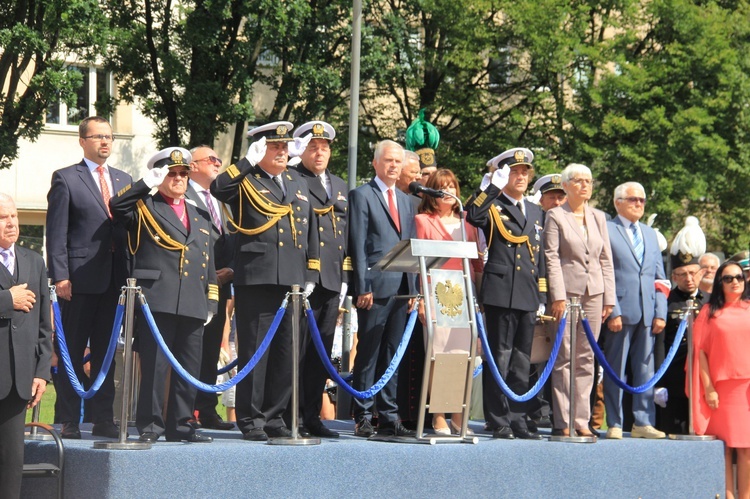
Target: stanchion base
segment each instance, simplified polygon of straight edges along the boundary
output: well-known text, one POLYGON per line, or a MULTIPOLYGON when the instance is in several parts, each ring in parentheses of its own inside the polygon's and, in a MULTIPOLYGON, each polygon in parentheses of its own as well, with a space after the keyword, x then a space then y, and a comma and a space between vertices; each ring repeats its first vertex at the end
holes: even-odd
POLYGON ((459 436, 440 436, 428 435, 420 437, 390 436, 378 436, 377 434, 368 438, 368 441, 395 443, 424 444, 435 445, 439 443, 464 443, 477 444, 479 441, 478 437, 474 436, 466 436, 464 439, 459 436))
POLYGON ((147 442, 133 441, 120 442, 106 441, 95 441, 93 445, 93 449, 120 450, 144 450, 151 449, 152 444, 147 442))
POLYGON ((54 439, 51 435, 47 434, 40 434, 36 433, 38 434, 26 434, 24 438, 26 439, 24 440, 46 441, 52 440, 54 439))
POLYGON ((712 435, 701 435, 689 434, 685 435, 681 434, 669 434, 668 438, 673 440, 696 441, 709 441, 716 440, 716 437, 712 435))
POLYGON ((322 441, 318 438, 311 438, 277 437, 270 438, 267 442, 268 445, 277 445, 298 446, 319 445, 322 441))
POLYGON ((550 437, 549 441, 554 442, 580 443, 595 443, 597 440, 597 438, 592 436, 556 436, 558 435, 550 437))

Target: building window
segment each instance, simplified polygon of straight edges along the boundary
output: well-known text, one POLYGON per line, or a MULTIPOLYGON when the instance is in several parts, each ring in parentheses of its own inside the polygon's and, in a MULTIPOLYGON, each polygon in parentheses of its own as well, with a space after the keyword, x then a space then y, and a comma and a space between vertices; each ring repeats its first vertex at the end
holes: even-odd
POLYGON ((70 65, 67 70, 79 73, 82 78, 82 84, 77 91, 76 101, 71 107, 60 101, 51 103, 47 110, 46 121, 47 125, 76 126, 86 117, 100 115, 111 121, 111 111, 113 102, 112 81, 111 74, 99 68, 70 65))

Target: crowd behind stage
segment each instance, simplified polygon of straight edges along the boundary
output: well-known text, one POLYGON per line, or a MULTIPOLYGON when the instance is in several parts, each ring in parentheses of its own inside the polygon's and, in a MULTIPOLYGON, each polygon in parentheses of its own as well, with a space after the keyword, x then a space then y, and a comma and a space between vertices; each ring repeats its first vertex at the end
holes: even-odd
MULTIPOLYGON (((479 257, 470 263, 471 281, 487 327, 483 374, 476 382, 477 411, 493 438, 540 440, 539 427, 550 427, 553 436, 622 437, 656 439, 690 432, 691 412, 696 432, 716 435, 726 443, 727 495, 734 495, 732 461, 736 458, 739 494, 750 494, 750 363, 747 351, 750 310, 747 253, 728 259, 709 252, 697 219, 690 217, 671 243, 643 220, 647 198, 643 185, 628 178, 614 190, 612 217, 589 204, 595 180, 589 167, 573 162, 560 172, 535 179, 534 154, 525 147, 513 147, 490 159, 481 185, 465 197, 454 173, 437 165, 438 131, 421 117, 408 128, 405 145, 383 139, 373 150, 373 179, 349 192, 346 182, 327 170, 336 129, 325 121, 266 123, 247 132, 252 142, 245 157, 224 169, 221 157, 209 146, 165 148, 150 157, 147 174, 137 181, 110 163, 114 133, 106 119, 91 116, 79 124, 82 161, 54 172, 48 196, 46 262, 15 243, 20 233, 14 199, 0 194, 0 439, 0 496, 19 496, 24 412, 39 401, 49 378, 50 357, 60 353, 50 322, 47 274, 54 284, 73 368, 85 385, 101 371, 121 289, 127 276, 137 279, 165 343, 186 371, 207 384, 217 383, 217 360, 236 354, 240 368, 248 362, 262 342, 286 294, 294 284, 303 285, 327 352, 336 358, 344 298, 351 295, 357 318, 352 387, 367 391, 387 369, 402 338, 410 310, 418 310, 420 320, 398 371, 373 398, 352 400, 356 437, 415 437, 424 361, 439 353, 470 352, 471 340, 464 327, 436 327, 431 352, 425 352, 422 327, 428 320, 416 275, 376 270, 373 266, 399 242, 415 238, 445 241, 467 240, 477 245, 479 257), (576 345, 566 332, 546 388, 526 404, 514 401, 499 388, 487 366, 491 357, 510 389, 521 395, 537 382, 546 362, 531 364, 534 331, 546 327, 556 330, 572 298, 579 301, 610 368, 631 386, 645 385, 662 365, 677 335, 689 301, 696 304, 694 378, 686 381, 687 337, 683 339, 657 387, 631 396, 604 375, 579 322, 576 345), (575 357, 575 401, 569 400, 571 359, 575 357), (694 384, 693 405, 686 396, 687 381, 694 384), (462 213, 457 199, 467 199, 462 213)), ((264 357, 224 402, 233 406, 227 422, 219 415, 217 394, 198 392, 192 384, 173 374, 145 319, 138 310, 134 346, 139 355, 141 379, 135 418, 139 441, 212 442, 200 429, 240 430, 243 440, 256 441, 291 436, 292 312, 287 310, 264 357)), ((55 418, 64 439, 81 439, 80 422, 91 422, 94 436, 119 438, 113 415, 114 367, 95 396, 84 404, 57 360, 55 418)), ((299 435, 338 438, 339 434, 322 422, 331 417, 332 387, 303 319, 299 373, 299 435)), ((465 424, 460 413, 427 415, 436 435, 459 434, 465 424)), ((453 258, 442 267, 461 271, 463 261, 453 258)))

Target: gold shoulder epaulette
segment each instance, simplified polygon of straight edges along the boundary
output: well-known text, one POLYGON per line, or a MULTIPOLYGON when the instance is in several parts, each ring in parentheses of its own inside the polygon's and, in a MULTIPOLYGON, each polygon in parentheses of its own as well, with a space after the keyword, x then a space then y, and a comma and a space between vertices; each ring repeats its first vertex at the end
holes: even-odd
POLYGON ((476 206, 481 206, 487 198, 487 194, 485 192, 481 192, 476 198, 473 204, 476 206))
POLYGON ((218 285, 214 284, 209 284, 208 287, 208 294, 207 296, 208 300, 213 301, 219 301, 219 289, 218 285))
POLYGON ((130 184, 126 186, 119 191, 117 192, 117 196, 119 196, 128 191, 132 186, 132 184, 130 184))
POLYGON ((320 272, 320 270, 321 264, 319 259, 312 259, 308 260, 307 265, 308 270, 314 270, 320 272))
POLYGON ((353 271, 353 267, 351 258, 352 257, 348 256, 344 258, 342 267, 343 271, 353 271))

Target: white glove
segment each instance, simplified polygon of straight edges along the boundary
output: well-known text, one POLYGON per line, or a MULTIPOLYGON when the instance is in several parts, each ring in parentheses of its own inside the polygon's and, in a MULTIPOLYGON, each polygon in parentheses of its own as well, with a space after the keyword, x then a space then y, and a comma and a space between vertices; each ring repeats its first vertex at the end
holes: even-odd
POLYGON ((538 308, 537 315, 538 316, 540 316, 545 315, 546 307, 546 305, 544 304, 540 304, 538 308))
POLYGON ((304 152, 307 146, 312 138, 312 134, 309 134, 304 137, 298 137, 288 144, 288 148, 289 156, 293 158, 301 156, 304 152))
POLYGON ((662 408, 666 408, 668 400, 668 390, 663 387, 657 387, 654 391, 654 403, 662 408))
POLYGON ((486 173, 483 177, 482 181, 481 181, 479 189, 482 191, 486 190, 486 188, 490 185, 492 176, 494 174, 490 173, 486 173))
POLYGON ((339 309, 341 309, 346 298, 348 290, 348 285, 346 282, 342 282, 340 295, 339 298, 339 309))
POLYGON ((315 288, 316 284, 313 282, 309 282, 309 281, 305 283, 304 292, 304 298, 308 298, 313 292, 315 288))
POLYGON ((510 174, 510 168, 506 164, 502 169, 498 169, 492 174, 491 183, 496 186, 501 190, 505 187, 508 182, 509 172, 510 174))
POLYGON ((262 137, 261 139, 255 142, 250 146, 246 155, 246 158, 252 166, 256 165, 262 160, 266 153, 266 138, 262 137))
POLYGON ((211 321, 214 315, 213 312, 209 311, 208 314, 206 322, 205 321, 204 326, 207 326, 211 321))
POLYGON ((153 168, 146 173, 143 177, 143 180, 149 188, 160 186, 166 177, 169 170, 168 166, 166 165, 159 168, 153 168))
POLYGON ((301 162, 301 158, 297 156, 298 157, 291 157, 291 155, 287 163, 287 166, 294 166, 300 163, 301 162))

